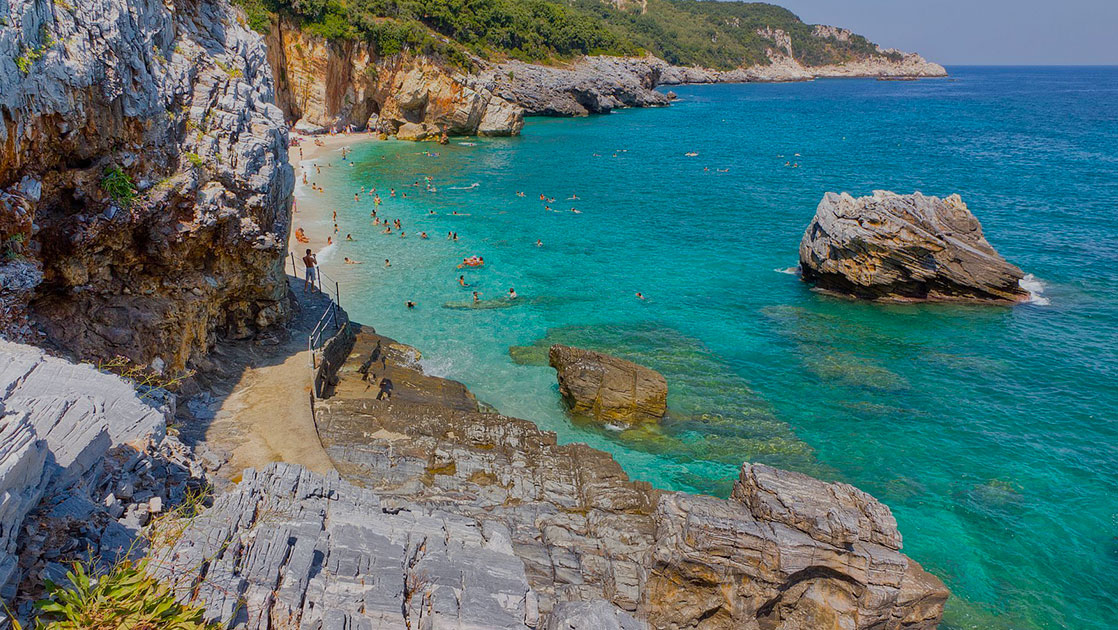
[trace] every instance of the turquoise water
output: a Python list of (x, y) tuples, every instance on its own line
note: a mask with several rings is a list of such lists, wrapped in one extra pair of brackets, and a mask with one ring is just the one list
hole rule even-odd
[[(887, 503), (897, 516), (907, 551), (954, 590), (945, 625), (952, 628), (1113, 628), (1118, 564), (1118, 273), (1118, 69), (957, 68), (953, 79), (915, 82), (827, 81), (800, 84), (681, 87), (675, 106), (583, 119), (532, 119), (519, 139), (479, 139), (474, 146), (374, 142), (355, 145), (352, 168), (331, 153), (314, 179), (328, 191), (310, 194), (337, 209), (341, 233), (355, 237), (323, 252), (324, 269), (341, 283), (343, 304), (355, 318), (422, 350), (429, 372), (459, 379), (502, 412), (534, 420), (566, 441), (583, 441), (613, 453), (631, 475), (666, 488), (726, 495), (742, 460), (762, 461), (857, 485)], [(1012, 307), (862, 304), (815, 295), (792, 274), (802, 232), (826, 190), (866, 194), (875, 189), (963, 195), (998, 251), (1039, 280), (1046, 301)], [(542, 364), (546, 346), (554, 340), (594, 347), (645, 363), (667, 375), (671, 416), (660, 431), (617, 433), (573, 423), (561, 408), (553, 371)], [(380, 234), (370, 221), (371, 197), (352, 198), (359, 187), (376, 185), (384, 200), (379, 216), (402, 219), (407, 237)], [(320, 247), (331, 221), (304, 213), (295, 217)], [(455, 264), (472, 253), (486, 258), (484, 269), (457, 270)], [(436, 193), (409, 184), (432, 176)], [(511, 286), (522, 296), (511, 305), (501, 299)], [(472, 308), (471, 290), (481, 291), (482, 308)], [(538, 195), (556, 198), (546, 212)], [(345, 266), (343, 255), (365, 263)], [(457, 286), (462, 272), (472, 287)]]

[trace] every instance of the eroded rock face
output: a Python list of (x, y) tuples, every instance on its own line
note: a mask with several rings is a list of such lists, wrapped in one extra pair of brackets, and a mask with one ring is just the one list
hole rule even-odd
[(1018, 284), (1024, 275), (1020, 269), (1004, 260), (985, 239), (980, 224), (957, 194), (941, 199), (920, 194), (900, 195), (885, 191), (875, 191), (872, 196), (855, 198), (846, 193), (825, 195), (804, 235), (799, 248), (800, 265), (803, 279), (823, 290), (866, 299), (903, 300), (1018, 302), (1027, 298), (1029, 293)]
[[(219, 334), (240, 338), (284, 320), (287, 314), (283, 259), (294, 179), (286, 154), (287, 136), (280, 111), (276, 108), (262, 39), (239, 25), (236, 15), (223, 0), (164, 2), (152, 0), (76, 0), (67, 4), (16, 2), (0, 28), (0, 178), (1, 234), (27, 234), (18, 253), (42, 270), (41, 283), (25, 295), (35, 321), (48, 333), (50, 341), (83, 357), (124, 355), (144, 365), (156, 359), (174, 371), (205, 352)], [(35, 229), (19, 227), (28, 218)]]
[[(237, 628), (469, 628), (499, 630), (525, 630), (539, 626), (538, 606), (519, 559), (513, 554), (510, 532), (493, 522), (485, 524), (435, 508), (394, 502), (340, 480), (336, 474), (324, 476), (293, 465), (277, 463), (260, 472), (249, 469), (235, 489), (217, 499), (213, 507), (194, 520), (171, 549), (154, 555), (155, 574), (175, 579), (183, 599), (192, 597), (207, 608), (207, 618)], [(201, 586), (180, 577), (196, 573)]]
[(654, 370), (607, 354), (556, 344), (549, 349), (549, 364), (556, 369), (561, 395), (573, 414), (592, 417), (604, 423), (622, 426), (630, 426), (650, 422), (658, 422), (666, 413), (667, 384), (664, 377)]
[(669, 98), (653, 89), (661, 82), (661, 74), (669, 65), (652, 56), (636, 58), (592, 56), (577, 60), (567, 67), (540, 66), (512, 60), (496, 67), (495, 79), (497, 84), (496, 93), (505, 99), (522, 107), (530, 115), (569, 116), (608, 113), (614, 109), (628, 107), (667, 106)]
[(285, 18), (275, 24), (267, 37), (269, 57), (278, 87), (278, 101), (289, 121), (322, 129), (351, 127), (398, 135), (399, 139), (420, 140), (437, 137), (443, 134), (505, 136), (518, 134), (523, 126), (523, 110), (494, 94), (494, 79), (491, 70), (468, 74), (425, 57), (402, 54), (383, 58), (375, 55), (371, 45), (361, 42), (331, 43), (304, 32)]
[(191, 457), (188, 449), (166, 432), (167, 423), (174, 415), (174, 400), (155, 392), (141, 396), (130, 383), (87, 364), (76, 364), (46, 355), (39, 348), (0, 341), (0, 525), (0, 598), (25, 617), (31, 601), (44, 595), (44, 579), (60, 580), (68, 569), (66, 562), (93, 559), (107, 563), (132, 548), (132, 538), (152, 514), (172, 508), (183, 500), (186, 490), (204, 485), (204, 473)]
[[(593, 601), (605, 600), (651, 628), (755, 629), (832, 627), (871, 630), (934, 629), (948, 594), (941, 582), (899, 551), (901, 540), (888, 508), (856, 489), (762, 466), (745, 464), (730, 500), (659, 491), (645, 483), (631, 481), (610, 455), (581, 444), (558, 445), (554, 433), (541, 431), (530, 422), (483, 411), (461, 384), (425, 375), (394, 342), (364, 327), (355, 336), (355, 347), (339, 370), (334, 397), (316, 403), (315, 414), (323, 444), (341, 476), (377, 493), (382, 504), (427, 506), (505, 531), (540, 607), (540, 628), (558, 627), (571, 620), (595, 619), (599, 627), (632, 627), (627, 616), (610, 615)], [(390, 398), (378, 400), (376, 384), (386, 377), (396, 385)], [(570, 608), (562, 602), (583, 602), (587, 607)]]

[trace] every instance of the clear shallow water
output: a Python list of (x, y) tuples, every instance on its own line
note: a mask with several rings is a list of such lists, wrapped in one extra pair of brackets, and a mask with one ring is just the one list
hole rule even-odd
[[(947, 628), (1110, 628), (1118, 591), (1118, 360), (1118, 68), (956, 68), (953, 79), (915, 82), (827, 81), (800, 84), (681, 87), (674, 106), (577, 120), (532, 119), (520, 138), (477, 140), (475, 146), (375, 142), (355, 145), (352, 168), (331, 153), (316, 180), (327, 193), (299, 192), (337, 208), (341, 232), (356, 238), (323, 252), (324, 269), (342, 283), (342, 302), (355, 318), (422, 350), (429, 372), (456, 378), (505, 413), (534, 420), (566, 441), (582, 441), (612, 452), (631, 475), (662, 487), (726, 495), (741, 460), (763, 461), (855, 484), (887, 503), (898, 518), (907, 553), (946, 581), (953, 593)], [(799, 239), (824, 191), (866, 194), (875, 189), (962, 195), (1001, 254), (1043, 282), (1047, 306), (865, 305), (816, 295), (785, 270), (796, 265)], [(672, 417), (659, 432), (614, 433), (572, 423), (560, 406), (553, 370), (540, 364), (550, 341), (582, 344), (638, 360), (668, 376)], [(369, 218), (372, 198), (352, 193), (375, 184), (384, 200), (379, 216), (402, 219), (407, 238), (380, 234)], [(295, 217), (320, 246), (331, 221), (303, 212)], [(454, 265), (470, 253), (485, 257), (486, 268), (459, 270)], [(512, 307), (499, 301), (511, 286), (522, 296)], [(431, 175), (438, 192), (408, 186)], [(481, 290), (484, 308), (470, 308), (470, 290)], [(548, 213), (538, 199), (541, 193), (556, 199)], [(461, 272), (473, 286), (463, 290), (455, 280)], [(365, 263), (342, 265), (343, 255)]]

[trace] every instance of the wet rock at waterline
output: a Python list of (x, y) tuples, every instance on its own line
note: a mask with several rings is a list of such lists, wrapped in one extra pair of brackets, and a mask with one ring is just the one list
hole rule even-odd
[(665, 378), (657, 372), (637, 364), (602, 353), (556, 344), (549, 349), (549, 364), (556, 369), (561, 395), (573, 413), (592, 417), (604, 423), (623, 426), (630, 426), (658, 422), (666, 413), (667, 385)]
[(920, 194), (902, 195), (886, 191), (875, 191), (872, 196), (855, 198), (847, 194), (826, 193), (801, 241), (799, 255), (803, 280), (825, 291), (866, 299), (908, 301), (976, 301), (1011, 303), (1025, 300), (1029, 293), (1018, 284), (1024, 276), (1022, 271), (1002, 258), (986, 240), (980, 224), (958, 195), (939, 198)]

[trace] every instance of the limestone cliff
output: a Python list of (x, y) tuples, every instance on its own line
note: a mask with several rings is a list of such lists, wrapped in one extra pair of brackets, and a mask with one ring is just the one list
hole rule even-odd
[(84, 357), (123, 354), (138, 362), (178, 370), (213, 344), (217, 336), (245, 337), (286, 318), (283, 261), (294, 177), (286, 156), (287, 134), (274, 95), (263, 39), (245, 28), (225, 0), (71, 0), (67, 2), (18, 0), (0, 5), (0, 236), (3, 240), (0, 291), (9, 334), (45, 341)]
[(495, 80), (492, 72), (465, 73), (429, 57), (404, 53), (380, 57), (369, 43), (354, 41), (330, 42), (301, 30), (285, 18), (278, 18), (267, 36), (269, 58), (277, 86), (277, 101), (289, 122), (309, 131), (350, 126), (359, 130), (369, 129), (410, 139), (422, 139), (445, 133), (452, 135), (516, 135), (523, 125), (523, 110), (494, 94)]

